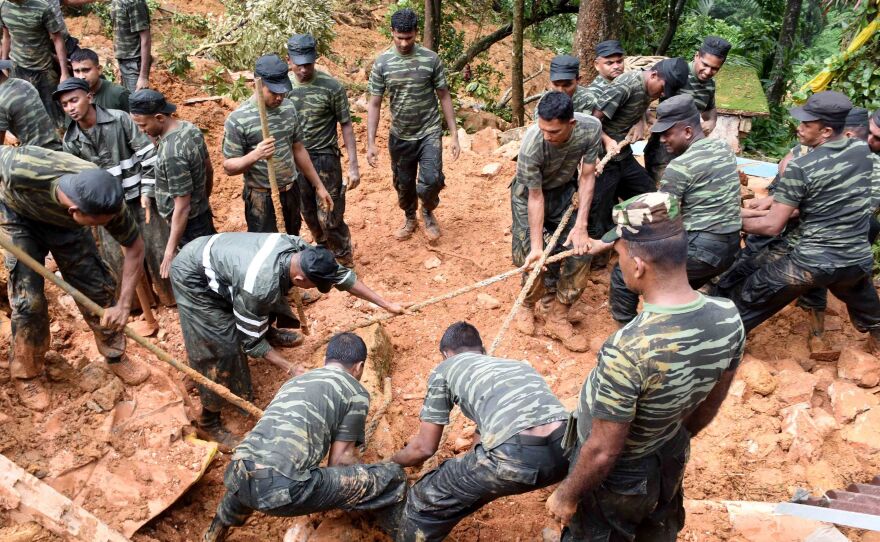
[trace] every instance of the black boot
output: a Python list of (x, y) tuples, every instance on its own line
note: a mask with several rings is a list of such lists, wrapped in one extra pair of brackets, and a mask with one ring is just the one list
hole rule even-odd
[(304, 341), (304, 336), (299, 332), (291, 330), (282, 330), (275, 327), (270, 327), (267, 333), (267, 339), (270, 345), (274, 347), (295, 347), (301, 345)]
[(211, 441), (217, 442), (221, 451), (225, 453), (231, 453), (232, 449), (237, 445), (239, 440), (237, 436), (227, 430), (221, 423), (221, 413), (203, 409), (200, 418), (197, 423), (197, 433), (200, 438)]
[(209, 527), (203, 536), (203, 542), (221, 542), (225, 541), (229, 527), (223, 524), (217, 516), (215, 516), (212, 521)]

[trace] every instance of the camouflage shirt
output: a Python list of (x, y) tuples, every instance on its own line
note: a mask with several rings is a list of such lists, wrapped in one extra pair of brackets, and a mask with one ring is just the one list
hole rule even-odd
[(873, 259), (867, 236), (871, 200), (873, 165), (868, 146), (862, 141), (843, 137), (838, 140), (826, 142), (805, 155), (792, 159), (780, 179), (773, 194), (774, 201), (800, 209), (797, 243), (793, 246), (792, 257), (795, 262), (806, 267), (832, 269), (853, 266), (870, 266)]
[[(0, 201), (15, 212), (34, 221), (70, 229), (77, 229), (85, 227), (76, 223), (68, 212), (68, 208), (58, 201), (56, 193), (59, 177), (68, 174), (73, 174), (90, 169), (94, 169), (95, 165), (67, 153), (55, 151), (33, 146), (11, 147), (0, 144)], [(138, 234), (137, 226), (126, 205), (122, 205), (122, 211), (104, 227), (118, 243), (124, 246), (130, 246), (136, 241)]]
[(575, 126), (570, 137), (565, 143), (554, 145), (547, 142), (537, 124), (533, 124), (527, 129), (520, 147), (517, 162), (516, 181), (531, 189), (551, 190), (572, 182), (582, 158), (587, 163), (595, 162), (601, 147), (601, 125), (596, 117), (577, 115)]
[(150, 139), (138, 129), (127, 113), (117, 110), (107, 110), (96, 106), (96, 124), (90, 130), (84, 130), (74, 121), (70, 121), (63, 141), (64, 151), (91, 162), (107, 171), (119, 180), (123, 187), (126, 200), (138, 199), (141, 194), (141, 183), (154, 185), (154, 166), (156, 162), (156, 150)]
[(391, 134), (402, 140), (417, 140), (441, 131), (440, 114), (436, 90), (448, 88), (444, 68), (437, 54), (416, 44), (413, 52), (405, 56), (401, 55), (393, 45), (383, 53), (374, 61), (369, 80), (369, 91), (371, 95), (382, 96), (388, 90), (390, 97), (391, 119)]
[(339, 147), (337, 133), (337, 124), (351, 123), (348, 98), (344, 87), (335, 79), (323, 72), (316, 70), (312, 80), (305, 83), (299, 83), (294, 75), (290, 76), (293, 88), (288, 95), (296, 110), (301, 125), (302, 141), (307, 150), (312, 153), (339, 153)]
[(145, 0), (112, 0), (111, 15), (114, 32), (114, 54), (117, 59), (134, 59), (141, 57), (141, 50), (140, 31), (150, 30), (150, 12)]
[(62, 32), (65, 27), (59, 11), (50, 0), (22, 0), (18, 2), (5, 0), (0, 3), (0, 27), (7, 28), (11, 37), (10, 57), (18, 67), (34, 71), (48, 71), (54, 69), (52, 55), (54, 47), (49, 35)]
[[(589, 93), (594, 104), (595, 109), (598, 105), (598, 101), (604, 93), (606, 88), (611, 84), (613, 80), (609, 80), (601, 75), (597, 75), (593, 80), (586, 88), (587, 92)], [(592, 110), (586, 113), (592, 113)]]
[(420, 415), (421, 421), (447, 426), (452, 408), (457, 404), (465, 416), (477, 423), (482, 445), (486, 450), (491, 450), (524, 430), (567, 418), (567, 412), (540, 375), (527, 363), (475, 353), (464, 352), (446, 359), (435, 368), (429, 376), (427, 392)]
[(659, 190), (674, 195), (679, 199), (685, 229), (689, 232), (701, 231), (719, 234), (729, 233), (739, 231), (742, 227), (740, 199), (740, 184), (735, 155), (727, 143), (722, 140), (705, 137), (693, 143), (682, 155), (672, 159), (668, 165), (659, 184)]
[(705, 82), (700, 80), (695, 71), (694, 61), (689, 64), (689, 74), (687, 83), (679, 92), (679, 94), (688, 94), (693, 97), (697, 108), (701, 112), (711, 111), (716, 108), (715, 101), (715, 93), (716, 85), (714, 77)]
[[(284, 99), (278, 107), (266, 109), (270, 132), (275, 139), (274, 166), (279, 187), (283, 187), (295, 182), (297, 171), (294, 160), (292, 147), (294, 143), (303, 141), (303, 133), (294, 104), (288, 99)], [(258, 107), (252, 96), (236, 110), (230, 114), (225, 123), (225, 130), (222, 150), (225, 158), (238, 158), (250, 153), (263, 139)], [(259, 159), (254, 165), (244, 172), (245, 186), (270, 190), (267, 162)]]
[(678, 432), (685, 418), (705, 399), (725, 370), (736, 370), (742, 356), (745, 334), (737, 308), (730, 300), (699, 295), (692, 303), (676, 306), (657, 306), (645, 302), (642, 313), (607, 339), (598, 355), (597, 366), (590, 372), (581, 390), (577, 412), (578, 436), (582, 444), (590, 435), (593, 418), (619, 423), (632, 423), (620, 459), (631, 460), (647, 455), (658, 449)]
[(21, 145), (31, 145), (43, 147), (52, 150), (61, 150), (61, 143), (54, 129), (54, 124), (48, 115), (37, 90), (28, 82), (21, 79), (9, 78), (0, 85), (0, 131), (9, 131), (19, 139)]
[(93, 95), (93, 103), (98, 106), (105, 109), (112, 109), (129, 112), (129, 99), (130, 91), (126, 88), (101, 78), (99, 81), (99, 88)]
[(346, 371), (333, 367), (321, 367), (289, 380), (281, 387), (265, 411), (263, 416), (235, 449), (232, 460), (249, 460), (274, 469), (284, 476), (293, 480), (306, 480), (310, 478), (310, 470), (317, 468), (334, 441), (363, 443), (365, 439), (365, 422), (370, 402), (369, 393), (360, 382)]
[(622, 74), (606, 87), (604, 93), (599, 97), (597, 108), (604, 114), (603, 126), (604, 132), (610, 137), (619, 142), (625, 139), (630, 129), (638, 123), (644, 116), (652, 100), (647, 93), (642, 70), (633, 70)]
[(583, 87), (578, 85), (572, 97), (573, 106), (575, 112), (583, 113), (587, 115), (591, 115), (593, 110), (597, 104), (596, 96)]
[(142, 181), (144, 193), (155, 198), (158, 210), (165, 219), (170, 221), (174, 208), (174, 197), (191, 195), (189, 218), (194, 218), (209, 211), (209, 203), (206, 191), (206, 170), (205, 163), (208, 159), (208, 152), (203, 134), (197, 127), (190, 122), (179, 120), (179, 127), (158, 140), (157, 158), (154, 169), (155, 184), (151, 186), (147, 178)]

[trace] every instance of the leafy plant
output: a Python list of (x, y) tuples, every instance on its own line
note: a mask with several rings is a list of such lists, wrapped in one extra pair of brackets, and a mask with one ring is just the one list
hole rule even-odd
[(226, 96), (234, 101), (238, 102), (252, 95), (253, 92), (244, 76), (239, 76), (234, 80), (230, 82), (232, 73), (222, 67), (218, 67), (202, 76), (203, 88), (208, 94)]
[(751, 131), (743, 142), (744, 150), (746, 154), (758, 157), (778, 160), (785, 156), (794, 143), (797, 123), (789, 114), (785, 106), (771, 106), (771, 117), (764, 118), (758, 117), (753, 120)]
[(159, 51), (159, 57), (169, 72), (178, 77), (184, 77), (193, 67), (188, 55), (194, 46), (195, 40), (191, 34), (182, 30), (181, 28), (172, 26), (165, 36)]

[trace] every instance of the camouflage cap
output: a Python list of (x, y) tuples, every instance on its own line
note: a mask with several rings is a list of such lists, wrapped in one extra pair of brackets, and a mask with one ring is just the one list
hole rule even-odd
[(636, 241), (653, 241), (667, 238), (679, 234), (684, 231), (678, 200), (673, 196), (664, 192), (649, 192), (631, 198), (613, 207), (612, 216), (616, 226), (602, 237), (603, 242), (610, 243), (620, 239)]

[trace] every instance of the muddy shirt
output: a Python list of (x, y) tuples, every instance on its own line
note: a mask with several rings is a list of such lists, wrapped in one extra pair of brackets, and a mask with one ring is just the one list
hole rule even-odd
[(742, 357), (745, 335), (738, 311), (730, 300), (699, 295), (699, 299), (687, 304), (663, 308), (645, 302), (643, 312), (607, 340), (599, 352), (597, 366), (590, 372), (581, 390), (577, 412), (578, 437), (582, 444), (589, 437), (593, 418), (619, 423), (631, 423), (620, 460), (629, 460), (644, 456), (658, 449), (678, 432), (684, 420), (706, 397), (726, 370), (736, 369)]
[(292, 480), (307, 480), (311, 475), (309, 471), (316, 468), (329, 451), (333, 441), (363, 443), (365, 439), (365, 422), (370, 402), (369, 393), (360, 382), (347, 372), (334, 367), (322, 367), (293, 378), (283, 385), (265, 410), (264, 415), (233, 452), (233, 460), (250, 460), (258, 464), (272, 468)]
[(210, 210), (206, 189), (206, 170), (205, 163), (208, 159), (208, 152), (202, 132), (190, 122), (179, 120), (179, 127), (158, 140), (157, 158), (154, 169), (155, 183), (152, 187), (147, 179), (143, 180), (143, 190), (145, 194), (155, 198), (159, 212), (170, 223), (174, 208), (174, 198), (187, 195), (191, 195), (189, 218), (194, 218)]
[(587, 163), (595, 162), (601, 147), (601, 125), (595, 117), (578, 115), (571, 135), (565, 143), (554, 145), (547, 142), (537, 124), (532, 124), (525, 133), (519, 152), (517, 162), (516, 181), (531, 189), (551, 190), (572, 182), (582, 158)]
[(140, 31), (150, 30), (150, 12), (145, 0), (112, 0), (111, 13), (114, 35), (114, 54), (117, 59), (133, 59), (140, 58), (141, 52)]
[(49, 34), (62, 32), (65, 28), (60, 12), (49, 0), (23, 0), (19, 2), (7, 0), (0, 2), (0, 27), (8, 28), (11, 38), (10, 59), (19, 67), (35, 71), (53, 70), (52, 52), (55, 50)]
[(344, 87), (335, 79), (323, 72), (316, 70), (312, 80), (305, 83), (299, 83), (294, 75), (290, 76), (293, 88), (288, 95), (296, 110), (300, 123), (303, 144), (310, 153), (328, 154), (337, 154), (339, 150), (337, 131), (337, 124), (345, 124), (351, 122), (348, 98)]
[(671, 160), (664, 173), (659, 185), (659, 190), (674, 195), (679, 199), (685, 229), (689, 232), (701, 231), (720, 234), (735, 232), (741, 229), (740, 183), (735, 155), (727, 143), (722, 140), (704, 137), (694, 143), (681, 155)]
[(93, 95), (93, 103), (96, 105), (105, 109), (112, 109), (129, 112), (129, 99), (130, 91), (124, 87), (113, 83), (102, 78), (99, 81), (99, 88)]
[(373, 65), (369, 80), (369, 91), (372, 96), (383, 96), (387, 90), (390, 96), (391, 120), (391, 134), (400, 139), (409, 141), (421, 139), (441, 131), (439, 104), (435, 90), (448, 88), (444, 68), (437, 54), (416, 44), (409, 55), (401, 55), (393, 45), (377, 57)]
[(9, 131), (19, 139), (21, 145), (34, 145), (57, 151), (61, 151), (61, 143), (55, 130), (53, 122), (48, 115), (37, 91), (32, 84), (21, 79), (9, 78), (0, 85), (0, 131)]
[(527, 363), (475, 353), (464, 352), (446, 359), (433, 370), (428, 379), (428, 387), (420, 416), (421, 421), (447, 426), (452, 408), (457, 404), (464, 415), (475, 422), (480, 433), (482, 446), (487, 450), (495, 448), (523, 430), (567, 418), (567, 412), (540, 375)]
[[(266, 109), (270, 132), (275, 139), (275, 152), (273, 156), (276, 177), (279, 187), (285, 187), (296, 181), (297, 171), (294, 161), (292, 147), (294, 143), (302, 141), (303, 133), (293, 102), (285, 98), (278, 107)], [(238, 158), (250, 153), (263, 139), (258, 107), (252, 96), (236, 110), (230, 114), (225, 123), (222, 151), (225, 158)], [(266, 160), (260, 160), (244, 172), (245, 186), (269, 190), (268, 168)]]
[(625, 139), (630, 129), (638, 123), (644, 116), (652, 100), (648, 96), (642, 70), (633, 70), (622, 74), (606, 87), (603, 93), (599, 98), (597, 107), (606, 117), (603, 121), (603, 130), (610, 137), (619, 142)]
[(689, 74), (687, 83), (680, 89), (679, 94), (688, 94), (693, 97), (697, 108), (700, 112), (704, 112), (716, 109), (715, 98), (716, 85), (714, 77), (705, 82), (700, 80), (697, 75), (695, 69), (694, 60), (689, 63)]
[(867, 143), (846, 137), (824, 143), (805, 155), (792, 159), (780, 179), (773, 194), (774, 200), (800, 210), (797, 242), (793, 245), (792, 258), (796, 263), (808, 267), (831, 269), (853, 266), (870, 266), (873, 259), (867, 236), (871, 200), (873, 164)]
[[(67, 208), (58, 201), (56, 194), (59, 178), (64, 175), (78, 173), (85, 170), (94, 169), (95, 165), (67, 153), (55, 151), (33, 146), (13, 147), (0, 145), (0, 201), (15, 212), (32, 220), (70, 229), (84, 228), (74, 221)], [(122, 205), (122, 211), (104, 227), (118, 243), (124, 246), (130, 246), (136, 241), (138, 234), (137, 226), (126, 205)]]

